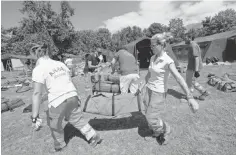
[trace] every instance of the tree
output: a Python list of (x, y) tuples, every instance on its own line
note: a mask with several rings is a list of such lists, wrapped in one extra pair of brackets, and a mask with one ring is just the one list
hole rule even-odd
[(232, 9), (226, 9), (225, 11), (221, 11), (213, 17), (205, 17), (205, 19), (201, 21), (203, 26), (202, 31), (203, 31), (205, 36), (208, 35), (210, 35), (222, 32), (229, 31), (235, 29), (236, 29), (236, 11)]
[(22, 9), (20, 9), (21, 13), (25, 14), (27, 16), (21, 20), (20, 25), (17, 29), (16, 35), (9, 41), (13, 45), (13, 51), (19, 54), (29, 55), (29, 48), (33, 46), (32, 42), (38, 44), (47, 43), (50, 45), (54, 55), (60, 54), (71, 47), (72, 40), (74, 39), (75, 32), (72, 24), (69, 19), (74, 13), (72, 8), (70, 7), (68, 2), (61, 2), (61, 10), (60, 14), (58, 14), (52, 10), (50, 2), (40, 1), (24, 1)]
[(113, 47), (116, 48), (127, 44), (140, 38), (144, 36), (144, 35), (141, 28), (137, 26), (132, 26), (134, 27), (127, 26), (129, 27), (126, 27), (117, 32), (118, 33), (113, 34), (112, 38), (113, 40)]
[(95, 51), (98, 46), (99, 48), (99, 44), (97, 39), (97, 35), (95, 31), (91, 30), (80, 30), (82, 31), (78, 31), (77, 34), (76, 41), (78, 45), (80, 50), (84, 53), (89, 53), (93, 51), (94, 49)]
[(162, 24), (158, 23), (152, 23), (145, 31), (145, 35), (148, 37), (152, 37), (154, 35), (158, 33), (162, 33), (168, 31), (168, 27)]
[(96, 37), (98, 44), (98, 46), (104, 49), (111, 49), (112, 43), (112, 39), (110, 31), (106, 28), (102, 28), (98, 29), (96, 33)]
[(183, 20), (179, 18), (175, 18), (177, 19), (171, 19), (169, 22), (169, 27), (170, 31), (173, 35), (174, 39), (173, 41), (175, 42), (179, 42), (183, 40), (184, 39), (184, 35), (186, 28), (184, 27)]

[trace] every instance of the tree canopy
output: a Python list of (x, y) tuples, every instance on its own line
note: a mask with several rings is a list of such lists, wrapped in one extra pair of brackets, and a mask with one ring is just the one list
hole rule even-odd
[[(66, 54), (83, 55), (99, 48), (114, 51), (118, 47), (122, 46), (145, 36), (147, 37), (151, 37), (157, 33), (171, 31), (174, 37), (174, 42), (179, 42), (183, 40), (186, 30), (183, 20), (180, 18), (171, 19), (168, 26), (157, 22), (152, 23), (148, 28), (142, 29), (137, 26), (128, 26), (113, 34), (106, 28), (100, 28), (96, 30), (85, 30), (75, 31), (74, 27), (70, 19), (74, 14), (74, 9), (69, 5), (68, 1), (61, 1), (60, 6), (60, 12), (58, 13), (53, 10), (49, 1), (23, 1), (21, 10), (19, 11), (25, 15), (25, 17), (21, 19), (19, 26), (6, 29), (2, 25), (1, 32), (1, 42), (2, 54), (9, 53), (13, 54), (28, 55), (31, 47), (36, 44), (48, 43), (53, 51), (54, 56)], [(206, 17), (201, 23), (203, 28), (191, 29), (187, 32), (196, 37), (200, 37), (236, 29), (236, 11), (232, 9), (226, 9), (225, 11), (221, 11), (212, 17)]]

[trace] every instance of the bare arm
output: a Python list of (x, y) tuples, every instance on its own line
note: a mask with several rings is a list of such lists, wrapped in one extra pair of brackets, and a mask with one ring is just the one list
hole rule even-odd
[(145, 77), (145, 85), (147, 83), (150, 77), (150, 72), (148, 71), (147, 75)]
[(195, 57), (195, 71), (199, 71), (199, 57)]
[(32, 104), (32, 117), (35, 118), (38, 116), (39, 112), (40, 105), (42, 101), (42, 96), (43, 84), (35, 82), (34, 83), (34, 88), (32, 98), (33, 103)]
[(192, 96), (192, 94), (191, 94), (189, 89), (183, 77), (180, 75), (175, 66), (174, 63), (171, 63), (169, 66), (170, 71), (176, 80), (183, 90), (187, 96), (188, 97)]

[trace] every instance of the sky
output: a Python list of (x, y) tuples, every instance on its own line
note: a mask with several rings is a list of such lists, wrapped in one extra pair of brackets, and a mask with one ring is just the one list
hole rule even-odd
[[(212, 1), (207, 0), (195, 1), (149, 1), (146, 0), (142, 1), (77, 1), (69, 1), (70, 5), (75, 9), (75, 15), (70, 18), (76, 30), (93, 29), (97, 29), (101, 27), (107, 28), (113, 33), (125, 27), (135, 25), (141, 27), (142, 29), (151, 26), (149, 25), (155, 22), (160, 23), (167, 25), (169, 24), (170, 19), (177, 18), (182, 18), (185, 25), (195, 23), (199, 23), (208, 16), (213, 16), (222, 10), (229, 8), (236, 10), (236, 1), (222, 1), (224, 0)], [(19, 11), (20, 8), (22, 8), (21, 1), (1, 1), (1, 24), (4, 28), (8, 28), (14, 26), (18, 26), (20, 21), (23, 16)], [(58, 12), (60, 9), (60, 2), (56, 1), (51, 2), (53, 10)]]

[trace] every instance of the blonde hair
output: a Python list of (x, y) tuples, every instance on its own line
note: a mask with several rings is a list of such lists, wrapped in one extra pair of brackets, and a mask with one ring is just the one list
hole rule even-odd
[(32, 56), (36, 56), (38, 58), (45, 56), (49, 56), (49, 53), (48, 46), (45, 44), (41, 45), (38, 45), (34, 46), (30, 49), (30, 53)]
[(165, 48), (166, 43), (169, 39), (173, 38), (173, 37), (171, 33), (172, 32), (162, 32), (164, 33), (160, 33), (153, 35), (155, 36), (152, 36), (151, 40), (156, 40), (156, 42), (164, 46)]

